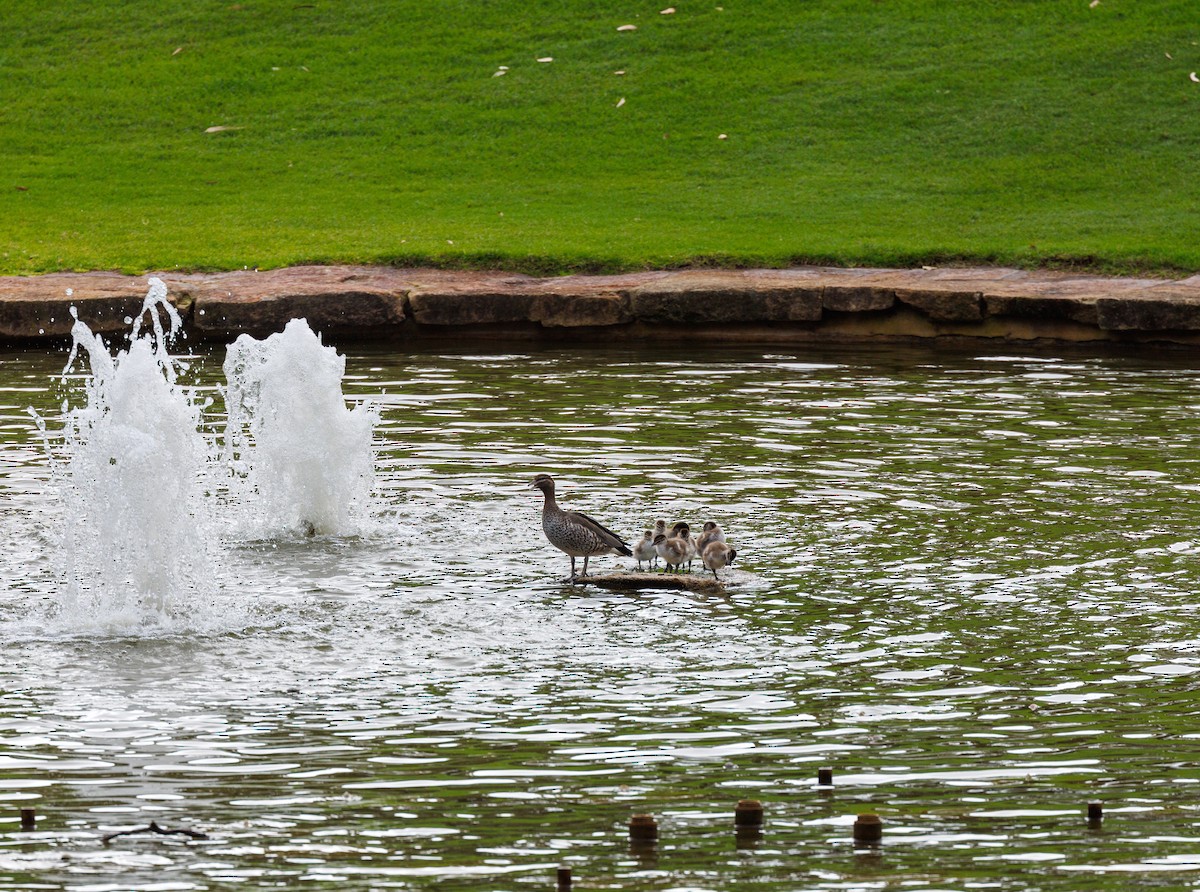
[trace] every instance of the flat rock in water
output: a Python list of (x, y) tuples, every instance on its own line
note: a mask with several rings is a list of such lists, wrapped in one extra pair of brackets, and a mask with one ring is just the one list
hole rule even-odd
[(612, 589), (625, 590), (636, 590), (652, 588), (690, 591), (702, 594), (725, 594), (725, 588), (718, 580), (694, 574), (632, 573), (613, 573), (599, 576), (592, 575), (576, 577), (575, 582), (579, 584), (590, 584)]

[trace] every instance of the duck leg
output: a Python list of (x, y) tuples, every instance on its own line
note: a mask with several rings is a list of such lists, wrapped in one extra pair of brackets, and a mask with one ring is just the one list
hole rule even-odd
[(589, 556), (585, 555), (583, 561), (583, 566), (582, 575), (587, 576), (589, 571), (587, 571)]
[(574, 555), (570, 555), (571, 569), (570, 577), (567, 581), (573, 582), (576, 578), (575, 559)]

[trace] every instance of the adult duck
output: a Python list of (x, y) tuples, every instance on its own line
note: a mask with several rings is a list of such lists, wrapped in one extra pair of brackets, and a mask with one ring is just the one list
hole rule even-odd
[(548, 474), (538, 474), (530, 485), (540, 490), (544, 496), (542, 519), (543, 531), (551, 544), (568, 555), (571, 561), (571, 581), (576, 578), (576, 557), (584, 557), (582, 575), (587, 576), (588, 559), (592, 556), (607, 554), (633, 556), (629, 544), (616, 534), (592, 518), (579, 512), (563, 510), (556, 501), (554, 480)]

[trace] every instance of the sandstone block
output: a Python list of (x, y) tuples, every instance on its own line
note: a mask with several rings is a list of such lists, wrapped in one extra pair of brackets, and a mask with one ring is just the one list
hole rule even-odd
[[(102, 273), (58, 274), (34, 277), (16, 277), (0, 279), (0, 337), (14, 340), (68, 337), (74, 322), (69, 310), (74, 306), (80, 318), (93, 332), (105, 334), (128, 333), (134, 317), (140, 312), (148, 287), (148, 278)], [(180, 291), (168, 281), (170, 301), (176, 302)]]
[(242, 294), (201, 291), (194, 295), (192, 326), (201, 335), (249, 333), (258, 336), (281, 331), (290, 319), (305, 318), (314, 331), (328, 333), (346, 333), (368, 338), (382, 336), (404, 322), (403, 294), (388, 294), (351, 290), (342, 290), (323, 293), (284, 293), (251, 297)]
[(896, 298), (900, 303), (913, 307), (935, 322), (980, 322), (984, 316), (984, 301), (981, 293), (977, 291), (944, 290), (936, 289), (896, 289)]
[(986, 316), (1016, 317), (1033, 320), (1077, 322), (1086, 325), (1098, 325), (1098, 318), (1095, 295), (1057, 295), (1030, 293), (1024, 294), (1015, 293), (1011, 294), (983, 294)]
[(1189, 331), (1200, 330), (1200, 297), (1190, 294), (1163, 294), (1156, 295), (1134, 295), (1097, 298), (1096, 304), (1098, 325), (1101, 329), (1113, 331)]
[(837, 312), (877, 312), (891, 309), (895, 302), (895, 290), (890, 288), (867, 285), (843, 284), (826, 284), (823, 289), (822, 302), (824, 309)]
[(239, 271), (198, 277), (182, 294), (193, 303), (190, 327), (202, 336), (229, 336), (244, 333), (261, 336), (280, 331), (292, 318), (305, 318), (315, 332), (367, 338), (383, 336), (403, 323), (406, 285), (399, 271), (384, 268), (330, 267), (307, 266), (264, 271)]
[(627, 292), (632, 316), (640, 322), (667, 324), (753, 323), (758, 322), (811, 322), (820, 320), (822, 311), (820, 287), (806, 282), (793, 284), (775, 283), (764, 285), (736, 275), (685, 275), (681, 274), (633, 288)]
[(414, 322), (425, 325), (454, 326), (528, 322), (533, 320), (533, 309), (540, 296), (533, 290), (438, 290), (415, 290), (409, 294), (409, 306)]
[(545, 327), (594, 327), (624, 324), (633, 320), (629, 310), (629, 303), (622, 295), (613, 293), (547, 293), (537, 297), (531, 309), (531, 317)]

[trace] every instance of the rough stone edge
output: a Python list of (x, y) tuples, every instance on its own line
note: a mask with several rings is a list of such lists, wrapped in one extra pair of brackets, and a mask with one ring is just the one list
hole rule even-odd
[[(659, 270), (618, 275), (539, 278), (508, 273), (339, 266), (309, 266), (275, 270), (201, 274), (159, 273), (190, 332), (201, 338), (227, 338), (245, 331), (257, 335), (281, 329), (292, 316), (304, 315), (315, 328), (345, 340), (477, 334), (591, 338), (626, 335), (640, 339), (674, 337), (681, 331), (718, 340), (755, 339), (767, 331), (772, 339), (809, 339), (824, 332), (840, 338), (991, 338), (1023, 340), (1196, 343), (1200, 325), (1200, 275), (1178, 280), (1128, 278), (995, 268), (958, 268), (905, 270), (805, 267), (777, 270)], [(123, 333), (141, 305), (149, 277), (97, 272), (0, 278), (0, 343), (62, 339), (70, 332), (72, 305), (94, 331)]]

